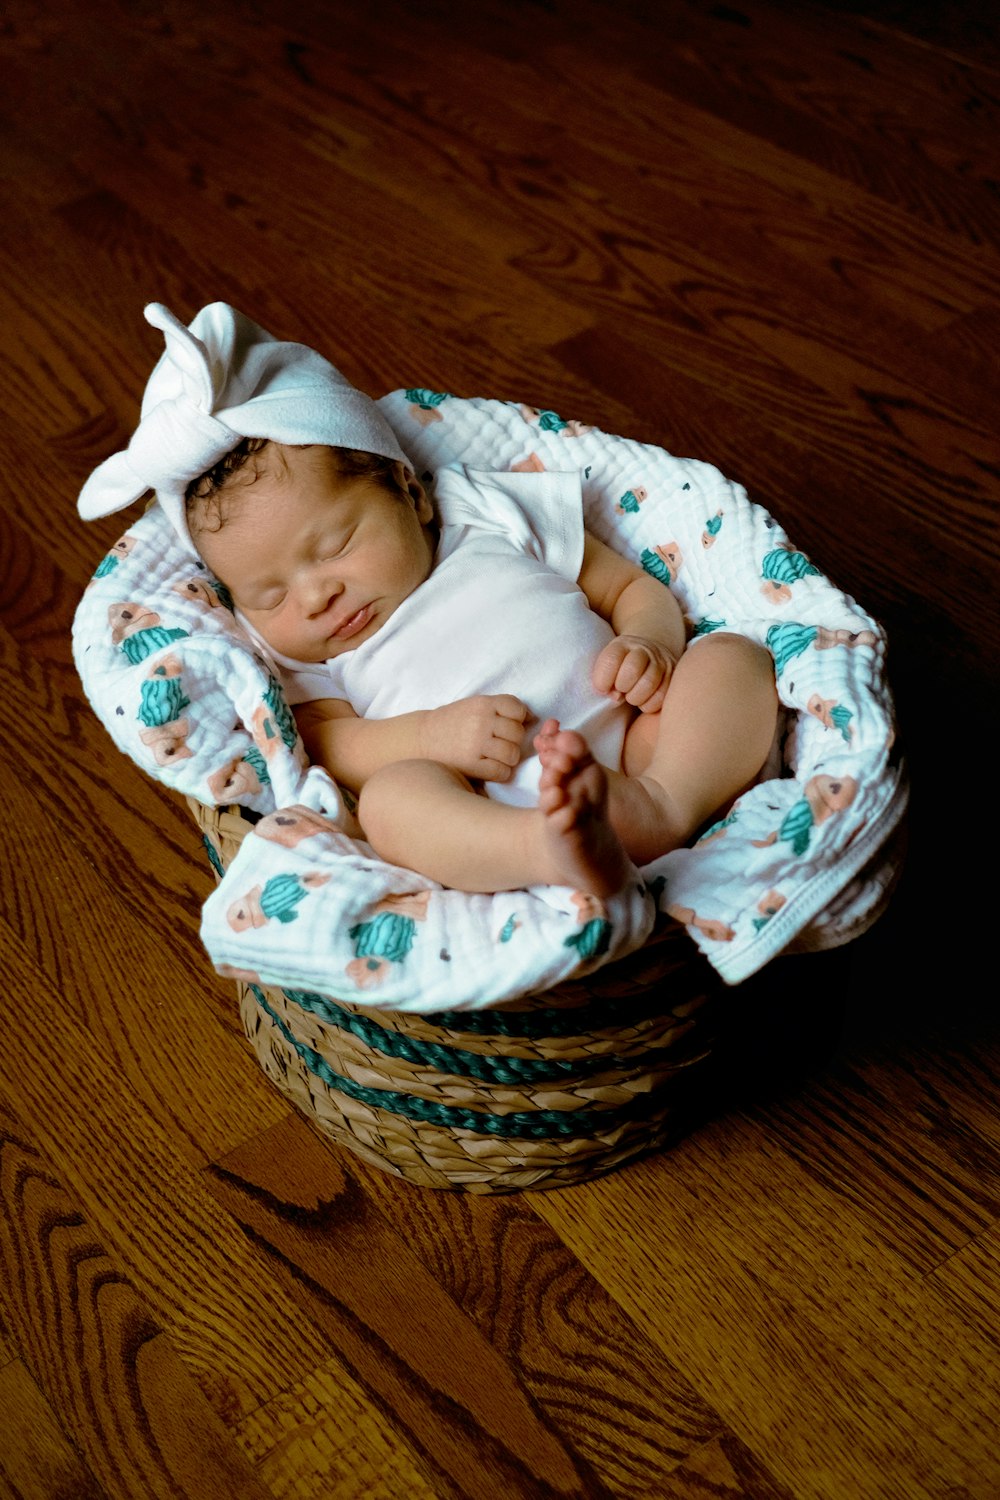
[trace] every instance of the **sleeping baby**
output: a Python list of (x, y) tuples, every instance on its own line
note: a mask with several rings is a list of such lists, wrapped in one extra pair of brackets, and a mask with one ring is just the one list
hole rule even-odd
[(494, 892), (550, 883), (605, 897), (619, 891), (639, 866), (690, 842), (759, 776), (774, 739), (778, 708), (772, 654), (739, 634), (720, 629), (688, 644), (681, 611), (669, 588), (586, 531), (578, 473), (483, 472), (458, 465), (439, 470), (431, 488), (422, 483), (377, 406), (313, 349), (277, 340), (225, 303), (202, 309), (188, 329), (159, 303), (146, 308), (147, 319), (164, 332), (168, 346), (147, 384), (140, 424), (128, 448), (96, 469), (80, 497), (82, 515), (106, 514), (153, 490), (182, 537), (230, 593), (237, 616), (275, 666), (311, 757), (356, 795), (363, 834), (381, 858), (462, 891)]

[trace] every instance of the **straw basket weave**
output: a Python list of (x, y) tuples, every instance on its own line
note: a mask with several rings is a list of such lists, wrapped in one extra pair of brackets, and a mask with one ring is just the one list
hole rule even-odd
[[(244, 1031), (266, 1075), (331, 1139), (376, 1166), (422, 1186), (486, 1193), (561, 1187), (603, 1173), (682, 1134), (685, 1112), (711, 1048), (715, 1006), (722, 984), (681, 928), (670, 921), (640, 950), (577, 981), (491, 1008), (424, 1015), (372, 1009), (345, 1000), (238, 982)], [(238, 808), (211, 809), (189, 800), (216, 872), (227, 867), (252, 823)]]

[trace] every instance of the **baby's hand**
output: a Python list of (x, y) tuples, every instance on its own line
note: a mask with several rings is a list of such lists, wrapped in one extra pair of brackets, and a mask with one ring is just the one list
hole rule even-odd
[(425, 758), (442, 762), (476, 780), (505, 782), (509, 780), (520, 759), (524, 725), (531, 716), (527, 707), (511, 694), (473, 696), (427, 711), (422, 737), (423, 754)]
[(661, 709), (675, 663), (669, 652), (662, 645), (638, 636), (624, 634), (618, 636), (601, 651), (594, 665), (592, 678), (595, 688), (620, 703), (625, 702), (645, 713), (655, 713)]

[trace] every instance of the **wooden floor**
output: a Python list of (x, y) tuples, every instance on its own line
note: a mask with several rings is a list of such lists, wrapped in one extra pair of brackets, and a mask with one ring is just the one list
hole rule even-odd
[[(1000, 919), (995, 869), (1000, 459), (1000, 26), (995, 5), (803, 0), (298, 0), (9, 0), (0, 23), (0, 422), (0, 680), (9, 715), (1, 770), (5, 826), (0, 884), (0, 1495), (3, 1499), (609, 1497), (774, 1500), (996, 1500), (1000, 1493), (1000, 1134), (996, 965), (987, 940)], [(211, 876), (187, 810), (117, 752), (85, 701), (70, 658), (70, 625), (79, 594), (121, 522), (79, 523), (75, 495), (92, 466), (127, 440), (160, 338), (140, 317), (153, 298), (188, 318), (208, 300), (229, 300), (279, 335), (316, 344), (372, 395), (404, 384), (525, 401), (715, 463), (774, 511), (797, 545), (888, 627), (893, 681), (914, 785), (909, 866), (888, 915), (864, 938), (831, 957), (780, 961), (737, 991), (703, 1123), (675, 1148), (597, 1181), (553, 1193), (481, 1199), (409, 1188), (323, 1143), (268, 1084), (241, 1038), (232, 986), (209, 970), (196, 933)]]

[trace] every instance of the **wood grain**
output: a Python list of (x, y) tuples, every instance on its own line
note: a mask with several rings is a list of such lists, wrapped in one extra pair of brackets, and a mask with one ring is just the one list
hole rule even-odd
[(0, 1495), (6, 1500), (48, 1500), (55, 1494), (71, 1494), (79, 1500), (103, 1500), (106, 1495), (65, 1436), (47, 1403), (22, 1362), (17, 1360), (0, 1369), (0, 1405), (5, 1414), (5, 1441), (0, 1451)]
[[(848, 0), (386, 0), (362, 9), (341, 0), (164, 0), (8, 1), (0, 28), (0, 424), (0, 691), (4, 704), (0, 867), (0, 1500), (286, 1497), (290, 1500), (541, 1500), (995, 1500), (1000, 1490), (1000, 1054), (988, 940), (993, 914), (991, 761), (1000, 675), (1000, 202), (1000, 29), (994, 4)], [(197, 928), (212, 877), (187, 807), (118, 750), (85, 699), (71, 652), (73, 614), (89, 578), (130, 517), (82, 524), (74, 500), (90, 469), (128, 441), (160, 339), (140, 316), (157, 299), (187, 318), (215, 298), (232, 302), (281, 337), (313, 343), (373, 396), (406, 384), (524, 402), (716, 464), (770, 511), (804, 553), (887, 627), (890, 677), (914, 787), (907, 866), (886, 915), (839, 953), (782, 958), (732, 992), (695, 1127), (669, 1151), (574, 1188), (493, 1200), (415, 1189), (331, 1147), (277, 1095), (243, 1042), (233, 987), (208, 966)]]
[[(899, 1270), (898, 1259), (880, 1245), (860, 1216), (838, 1203), (835, 1236), (827, 1236), (831, 1202), (778, 1147), (737, 1120), (690, 1147), (687, 1180), (670, 1182), (662, 1173), (637, 1165), (617, 1179), (544, 1197), (537, 1210), (634, 1317), (634, 1289), (640, 1286), (647, 1328), (662, 1348), (682, 1357), (685, 1370), (739, 1438), (766, 1425), (775, 1474), (794, 1491), (832, 1497), (863, 1491), (876, 1474), (883, 1493), (990, 1493), (995, 1455), (995, 1414), (1000, 1393), (994, 1346)], [(983, 1400), (978, 1421), (961, 1403), (974, 1381)], [(913, 1469), (923, 1465), (923, 1489), (914, 1484)]]
[[(254, 1500), (269, 1493), (256, 1483), (252, 1469), (114, 1258), (104, 1250), (100, 1235), (19, 1120), (4, 1106), (0, 1112), (0, 1182), (4, 1211), (0, 1219), (3, 1310), (15, 1328), (39, 1389), (27, 1382), (18, 1361), (1, 1374), (16, 1405), (5, 1405), (1, 1470), (20, 1494), (19, 1470), (25, 1471), (38, 1496), (56, 1495), (58, 1484), (71, 1479), (84, 1495), (167, 1497), (181, 1492), (212, 1496), (238, 1493)], [(57, 1422), (82, 1454), (88, 1473), (60, 1438)]]
[(428, 1478), (443, 1495), (475, 1494), (497, 1482), (506, 1494), (550, 1496), (581, 1493), (573, 1461), (536, 1415), (513, 1373), (461, 1313), (404, 1238), (393, 1233), (369, 1207), (361, 1187), (300, 1122), (292, 1122), (222, 1161), (207, 1177), (210, 1187), (268, 1264), (276, 1284), (285, 1283), (310, 1323), (320, 1328), (372, 1405), (391, 1414), (399, 1438), (417, 1453)]

